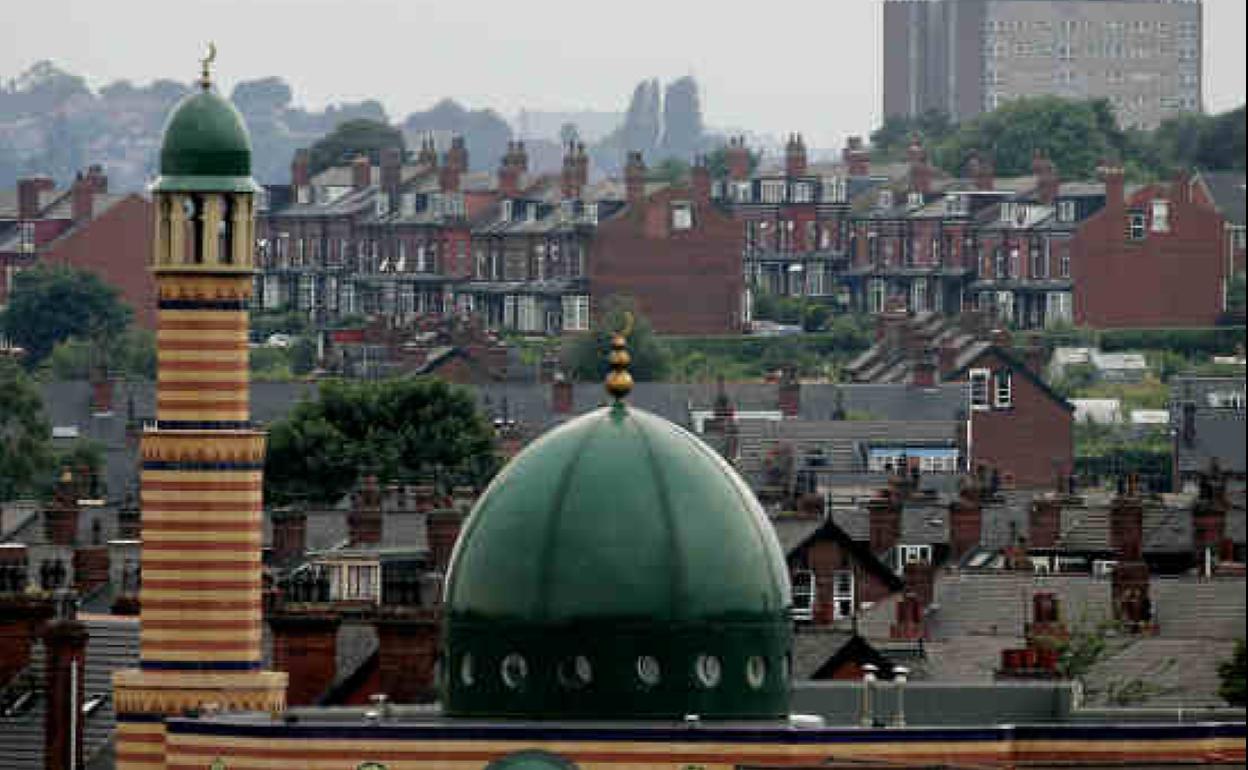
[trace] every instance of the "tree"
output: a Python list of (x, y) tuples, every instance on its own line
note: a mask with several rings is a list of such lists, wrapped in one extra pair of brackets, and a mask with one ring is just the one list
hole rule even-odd
[(870, 141), (873, 152), (879, 153), (882, 158), (901, 158), (909, 145), (912, 135), (917, 133), (926, 144), (936, 144), (943, 140), (958, 127), (950, 121), (948, 113), (940, 110), (932, 109), (916, 117), (896, 115), (888, 116), (880, 127), (871, 133)]
[(43, 415), (42, 399), (36, 385), (10, 358), (0, 358), (0, 501), (7, 501), (36, 490), (47, 474), (51, 464), (50, 428)]
[(657, 338), (649, 321), (637, 311), (635, 302), (630, 298), (614, 294), (604, 301), (595, 318), (592, 331), (570, 341), (564, 351), (564, 364), (575, 378), (584, 381), (602, 380), (609, 368), (607, 361), (612, 335), (618, 331), (628, 329), (631, 316), (631, 329), (628, 335), (628, 346), (631, 357), (630, 372), (636, 381), (664, 380), (670, 364), (670, 353)]
[(1112, 110), (1106, 101), (1075, 101), (1049, 96), (1015, 99), (994, 110), (961, 124), (957, 130), (937, 145), (932, 158), (950, 174), (959, 175), (972, 151), (986, 153), (992, 158), (996, 174), (1003, 176), (1029, 175), (1035, 150), (1045, 152), (1063, 178), (1094, 178), (1101, 159), (1111, 156), (1122, 158), (1128, 145), (1126, 137), (1118, 130)]
[(298, 337), (291, 347), (290, 356), (290, 367), (293, 374), (300, 375), (305, 375), (311, 372), (317, 365), (317, 346), (313, 339), (305, 336)]
[(382, 150), (397, 147), (401, 152), (406, 147), (402, 132), (388, 124), (366, 119), (353, 119), (341, 123), (331, 132), (316, 142), (310, 149), (309, 165), (311, 173), (315, 174), (341, 162), (345, 157), (362, 154), (368, 156), (372, 164), (380, 165)]
[(381, 484), (417, 478), (431, 473), (442, 487), (464, 483), (482, 487), (497, 469), (491, 427), (477, 410), (469, 391), (434, 379), (418, 378), (365, 382), (323, 382), (316, 398), (299, 403), (288, 417), (271, 427), (265, 473), (267, 501), (279, 504), (301, 499), (325, 503), (337, 501), (365, 475), (375, 476)]
[(1231, 706), (1244, 707), (1248, 701), (1246, 697), (1246, 674), (1248, 674), (1248, 656), (1244, 639), (1238, 639), (1235, 644), (1234, 652), (1231, 658), (1219, 664), (1218, 669), (1220, 680), (1218, 694)]
[(0, 326), (13, 342), (25, 350), (24, 364), (29, 369), (35, 368), (49, 355), (57, 343), (75, 337), (90, 342), (100, 349), (107, 349), (127, 328), (132, 316), (132, 310), (119, 299), (119, 291), (90, 272), (65, 267), (40, 266), (17, 274), (8, 307), (0, 321)]

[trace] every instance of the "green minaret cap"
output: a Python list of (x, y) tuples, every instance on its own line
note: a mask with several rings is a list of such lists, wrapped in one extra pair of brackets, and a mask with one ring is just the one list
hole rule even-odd
[(251, 176), (251, 143), (242, 116), (232, 104), (213, 90), (208, 66), (215, 57), (215, 48), (210, 48), (210, 55), (203, 61), (204, 69), (196, 92), (182, 99), (170, 115), (164, 129), (160, 160), (160, 176), (153, 187), (154, 191), (256, 192), (260, 189)]

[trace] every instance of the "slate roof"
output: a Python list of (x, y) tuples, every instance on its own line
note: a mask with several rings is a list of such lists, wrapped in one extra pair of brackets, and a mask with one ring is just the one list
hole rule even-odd
[(1205, 185), (1217, 210), (1232, 226), (1245, 228), (1245, 210), (1246, 206), (1245, 175), (1243, 171), (1200, 171), (1199, 178)]
[[(84, 684), (84, 699), (89, 702), (95, 695), (105, 696), (101, 705), (86, 717), (84, 735), (84, 757), (89, 763), (95, 754), (105, 748), (115, 728), (116, 719), (112, 698), (112, 675), (114, 671), (137, 666), (139, 661), (139, 627), (137, 619), (100, 616), (85, 616), (80, 618), (86, 626), (89, 635), (87, 645)], [(44, 766), (44, 724), (46, 700), (43, 694), (44, 672), (44, 651), (42, 643), (36, 642), (32, 655), (31, 675), (38, 694), (32, 708), (14, 717), (0, 716), (0, 752), (5, 770), (42, 770)]]
[(807, 467), (811, 453), (818, 452), (824, 463), (820, 468), (835, 473), (861, 473), (867, 471), (866, 452), (869, 446), (957, 447), (965, 426), (963, 421), (954, 420), (932, 421), (902, 420), (784, 420), (780, 421), (743, 419), (738, 421), (738, 467), (748, 479), (762, 472), (767, 453), (779, 445), (791, 446), (800, 467)]
[[(989, 682), (999, 662), (1001, 650), (1025, 646), (1024, 625), (1031, 613), (1033, 593), (1043, 591), (1057, 594), (1062, 618), (1073, 627), (1090, 625), (1110, 615), (1111, 580), (1078, 575), (1038, 576), (1021, 572), (989, 572), (944, 570), (936, 577), (934, 602), (925, 617), (930, 638), (924, 643), (925, 659), (916, 665), (915, 677), (932, 681)], [(1245, 581), (1243, 577), (1208, 580), (1153, 577), (1150, 592), (1160, 632), (1154, 637), (1111, 639), (1111, 647), (1124, 647), (1096, 665), (1088, 679), (1094, 691), (1093, 703), (1104, 701), (1104, 685), (1137, 676), (1153, 681), (1163, 689), (1146, 705), (1189, 706), (1222, 704), (1217, 691), (1216, 663), (1229, 656), (1235, 638), (1242, 636), (1245, 620)], [(869, 639), (884, 638), (895, 610), (892, 598), (872, 607), (860, 625)]]

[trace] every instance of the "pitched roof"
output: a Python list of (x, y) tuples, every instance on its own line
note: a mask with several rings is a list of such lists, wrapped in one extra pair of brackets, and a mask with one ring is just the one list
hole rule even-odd
[(1245, 211), (1246, 205), (1245, 174), (1241, 171), (1200, 171), (1198, 177), (1204, 184), (1209, 193), (1215, 207), (1230, 224), (1237, 227), (1245, 227)]

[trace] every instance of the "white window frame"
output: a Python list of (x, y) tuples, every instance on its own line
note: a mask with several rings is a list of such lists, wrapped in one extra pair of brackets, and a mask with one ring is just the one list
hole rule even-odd
[(995, 372), (994, 404), (996, 408), (1001, 409), (1013, 408), (1013, 372), (1009, 369), (1002, 369)]
[(910, 564), (932, 564), (932, 548), (930, 544), (904, 544), (896, 546), (897, 558), (897, 564), (901, 567)]
[(794, 570), (791, 585), (791, 615), (794, 620), (803, 620), (808, 621), (813, 619), (817, 592), (817, 583), (815, 574), (812, 570), (804, 569)]
[(1151, 201), (1151, 231), (1155, 233), (1169, 233), (1171, 228), (1171, 210), (1170, 201), (1163, 199), (1155, 199)]
[(562, 326), (565, 331), (586, 331), (590, 329), (589, 318), (589, 295), (566, 295), (561, 298), (563, 315)]
[(855, 609), (854, 580), (853, 570), (838, 570), (832, 573), (832, 589), (833, 619), (837, 620), (853, 617)]
[(988, 410), (991, 406), (990, 398), (991, 372), (985, 368), (976, 368), (970, 370), (968, 377), (970, 387), (971, 409), (976, 410)]
[(674, 231), (687, 231), (693, 229), (693, 209), (691, 203), (687, 201), (673, 201), (671, 204), (671, 229)]

